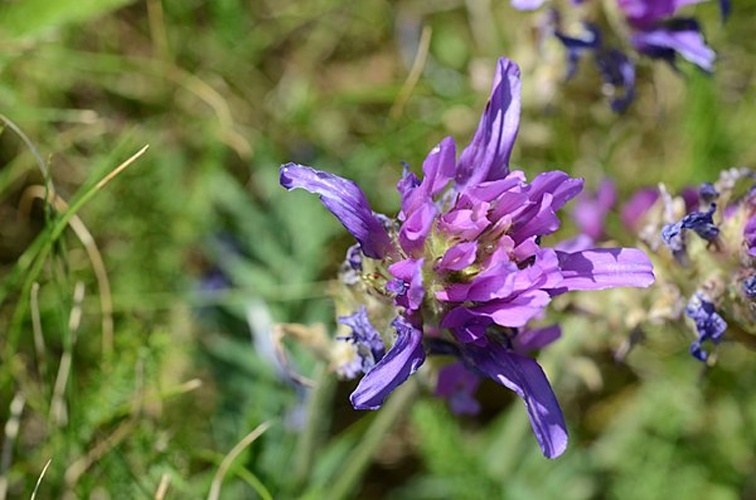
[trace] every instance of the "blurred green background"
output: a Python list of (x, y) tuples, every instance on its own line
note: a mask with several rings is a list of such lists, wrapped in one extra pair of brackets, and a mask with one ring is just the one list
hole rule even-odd
[[(466, 145), (485, 103), (496, 58), (506, 55), (523, 66), (523, 118), (512, 162), (530, 176), (555, 167), (586, 178), (588, 188), (613, 175), (622, 194), (663, 181), (674, 188), (714, 179), (723, 168), (756, 164), (756, 40), (752, 35), (756, 3), (735, 0), (731, 19), (721, 24), (715, 1), (693, 8), (719, 57), (715, 75), (707, 76), (682, 63), (678, 74), (662, 63), (639, 61), (638, 99), (623, 117), (611, 113), (596, 70), (585, 60), (576, 79), (563, 83), (564, 53), (551, 42), (536, 50), (538, 14), (514, 11), (505, 0), (366, 1), (29, 0), (0, 3), (0, 111), (27, 136), (27, 144), (7, 122), (0, 137), (0, 419), (5, 425), (0, 453), (0, 498), (44, 498), (227, 498), (683, 498), (756, 498), (756, 376), (751, 353), (736, 345), (707, 373), (686, 353), (689, 340), (681, 331), (660, 327), (621, 364), (612, 355), (629, 333), (621, 329), (625, 303), (608, 292), (591, 296), (610, 305), (606, 319), (560, 314), (565, 338), (541, 355), (572, 432), (568, 452), (555, 462), (542, 458), (520, 402), (507, 391), (487, 382), (480, 391), (484, 409), (480, 417), (457, 418), (430, 396), (383, 412), (359, 413), (348, 405), (351, 383), (335, 383), (301, 345), (286, 344), (298, 370), (322, 381), (315, 393), (293, 385), (274, 361), (268, 334), (273, 322), (334, 325), (328, 287), (351, 239), (312, 195), (285, 192), (278, 185), (278, 165), (295, 160), (357, 180), (378, 212), (395, 214), (399, 200), (394, 188), (405, 160), (417, 170), (428, 151), (447, 134)], [(147, 144), (150, 149), (104, 187), (97, 182)], [(261, 436), (249, 434), (264, 422), (269, 426)]]

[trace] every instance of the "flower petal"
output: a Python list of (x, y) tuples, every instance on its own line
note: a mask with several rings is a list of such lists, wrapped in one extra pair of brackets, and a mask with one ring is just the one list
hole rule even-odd
[(561, 329), (559, 325), (551, 325), (546, 327), (530, 329), (526, 328), (520, 330), (513, 340), (513, 346), (516, 351), (523, 354), (540, 349), (557, 340), (561, 335)]
[(666, 60), (670, 63), (674, 63), (674, 56), (676, 52), (685, 59), (698, 66), (703, 70), (709, 72), (713, 71), (713, 65), (716, 58), (715, 52), (707, 46), (697, 22), (692, 19), (675, 19), (673, 24), (663, 27), (636, 32), (631, 39), (633, 46), (640, 52), (649, 56)]
[(465, 186), (474, 186), (483, 181), (502, 179), (509, 173), (509, 160), (519, 126), (521, 98), (520, 70), (516, 63), (505, 58), (499, 58), (491, 94), (485, 110), (482, 114), (478, 128), (471, 142), (461, 153), (457, 167), (456, 182), (458, 189)]
[(545, 373), (535, 360), (512, 352), (497, 344), (491, 343), (483, 348), (475, 346), (465, 346), (464, 351), (466, 358), (471, 365), (494, 380), (518, 394), (525, 404), (533, 431), (544, 455), (548, 458), (556, 458), (566, 450), (568, 435), (562, 412)]
[(388, 251), (391, 243), (387, 232), (379, 218), (373, 212), (364, 194), (358, 186), (353, 182), (336, 175), (293, 163), (289, 163), (281, 166), (280, 171), (280, 184), (288, 190), (301, 188), (318, 195), (326, 208), (331, 211), (344, 226), (359, 242), (363, 252), (366, 256), (377, 259), (384, 257)]
[(422, 332), (414, 327), (401, 317), (397, 317), (393, 323), (397, 333), (396, 341), (383, 358), (362, 378), (350, 397), (353, 407), (359, 410), (374, 410), (379, 408), (389, 394), (421, 366), (425, 359), (425, 355), (422, 345)]
[(624, 286), (635, 287), (649, 287), (654, 281), (653, 267), (647, 255), (640, 250), (631, 248), (607, 248), (605, 249), (593, 249), (570, 254), (557, 252), (563, 277), (556, 294), (569, 290), (597, 290)]
[(459, 271), (473, 264), (475, 260), (478, 246), (477, 241), (471, 241), (467, 242), (462, 242), (455, 245), (448, 249), (435, 267), (437, 270), (446, 271)]
[(542, 6), (545, 0), (511, 0), (511, 4), (515, 9), (522, 10), (535, 10)]

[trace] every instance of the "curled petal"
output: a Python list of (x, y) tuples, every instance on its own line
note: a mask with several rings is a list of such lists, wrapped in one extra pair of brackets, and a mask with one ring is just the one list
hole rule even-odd
[(475, 260), (478, 246), (477, 241), (470, 241), (456, 244), (447, 250), (436, 266), (436, 270), (459, 271), (473, 264)]
[(366, 256), (377, 259), (384, 257), (388, 251), (391, 244), (389, 236), (381, 221), (373, 212), (364, 194), (358, 186), (353, 182), (336, 175), (293, 163), (288, 163), (280, 167), (280, 184), (288, 190), (301, 188), (318, 195), (323, 203), (355, 238), (359, 242), (363, 252)]
[(505, 58), (499, 58), (491, 94), (482, 116), (477, 130), (470, 144), (461, 153), (457, 167), (456, 180), (457, 187), (474, 186), (483, 181), (502, 179), (509, 173), (509, 159), (519, 127), (521, 100), (520, 70), (516, 63)]
[(563, 277), (558, 293), (569, 290), (597, 290), (618, 287), (649, 287), (654, 281), (653, 267), (647, 255), (640, 250), (631, 248), (607, 248), (605, 249), (595, 249), (569, 254), (557, 252)]
[(525, 404), (533, 431), (544, 455), (550, 459), (558, 457), (565, 451), (568, 440), (566, 425), (558, 402), (547, 378), (541, 367), (532, 359), (512, 352), (497, 344), (489, 343), (487, 347), (465, 346), (466, 360), (479, 371), (518, 394)]
[(425, 203), (423, 203), (407, 216), (406, 220), (403, 222), (399, 231), (399, 242), (403, 250), (409, 254), (415, 255), (422, 251), (424, 243), (431, 230), (437, 211), (435, 204), (430, 199)]
[(425, 355), (422, 345), (422, 332), (411, 325), (401, 317), (397, 317), (393, 323), (397, 333), (396, 341), (383, 358), (363, 377), (350, 397), (353, 407), (359, 410), (374, 410), (379, 408), (389, 394), (421, 366), (425, 359)]
[(452, 137), (446, 137), (434, 148), (430, 151), (423, 164), (423, 181), (422, 185), (425, 191), (427, 196), (433, 196), (440, 192), (454, 178), (456, 171), (456, 145)]
[(389, 266), (389, 271), (392, 275), (406, 284), (406, 288), (403, 294), (396, 298), (398, 304), (412, 311), (417, 310), (422, 304), (425, 294), (425, 288), (423, 284), (423, 278), (422, 271), (424, 263), (424, 259), (415, 260), (410, 258), (395, 263)]

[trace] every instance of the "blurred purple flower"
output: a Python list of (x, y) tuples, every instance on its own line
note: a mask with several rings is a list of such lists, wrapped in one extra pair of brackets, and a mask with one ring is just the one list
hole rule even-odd
[(707, 72), (712, 72), (716, 54), (706, 43), (701, 32), (699, 24), (693, 19), (676, 19), (649, 28), (639, 29), (632, 34), (631, 42), (635, 49), (639, 52), (650, 57), (664, 60), (674, 67), (677, 54)]
[(586, 53), (592, 53), (594, 57), (594, 62), (604, 82), (611, 90), (611, 106), (614, 112), (621, 113), (625, 111), (634, 98), (635, 92), (635, 66), (631, 59), (623, 52), (615, 48), (609, 48), (604, 46), (601, 32), (598, 26), (590, 23), (583, 23), (583, 32), (577, 36), (568, 36), (557, 28), (553, 33), (568, 51), (568, 62), (566, 78), (572, 78), (576, 72), (579, 59)]
[(659, 189), (655, 187), (649, 187), (640, 189), (634, 193), (626, 203), (622, 207), (620, 216), (623, 223), (626, 228), (636, 232), (640, 229), (641, 222), (648, 211), (656, 202), (659, 198), (660, 194)]
[(601, 239), (604, 235), (604, 228), (606, 217), (609, 211), (616, 203), (617, 195), (616, 187), (611, 179), (604, 179), (595, 193), (583, 192), (576, 200), (572, 215), (581, 233), (586, 235), (595, 241)]
[(701, 0), (618, 0), (618, 5), (625, 15), (633, 31), (630, 38), (632, 46), (639, 52), (653, 58), (660, 58), (674, 66), (677, 54), (708, 72), (713, 71), (713, 65), (716, 55), (706, 44), (697, 21), (691, 18), (676, 18), (672, 17), (682, 5), (697, 3)]
[(387, 305), (397, 316), (393, 323), (398, 337), (385, 355), (367, 372), (350, 398), (357, 409), (377, 409), (388, 395), (423, 363), (426, 349), (431, 352), (431, 344), (444, 340), (447, 353), (452, 353), (472, 369), (515, 391), (524, 401), (535, 435), (546, 457), (555, 458), (566, 448), (567, 434), (561, 411), (545, 374), (534, 360), (520, 353), (510, 334), (541, 314), (553, 297), (571, 290), (596, 290), (621, 286), (646, 287), (654, 281), (651, 263), (642, 251), (630, 248), (590, 249), (571, 253), (540, 246), (541, 237), (555, 232), (561, 223), (555, 213), (582, 190), (582, 181), (559, 171), (543, 172), (528, 183), (523, 172), (509, 170), (509, 160), (520, 123), (520, 71), (516, 64), (502, 57), (498, 62), (489, 101), (470, 144), (457, 157), (454, 139), (446, 138), (424, 159), (422, 180), (406, 169), (397, 187), (402, 197), (397, 229), (382, 216), (374, 213), (355, 183), (334, 175), (291, 163), (281, 166), (280, 183), (287, 189), (301, 188), (319, 195), (324, 204), (358, 240), (366, 257), (372, 260), (366, 282), (376, 290), (375, 296), (387, 297)]
[(435, 394), (439, 397), (443, 398), (447, 400), (452, 411), (456, 414), (465, 415), (463, 414), (474, 415), (480, 411), (480, 405), (473, 395), (480, 382), (480, 378), (465, 367), (462, 362), (456, 362), (440, 368)]

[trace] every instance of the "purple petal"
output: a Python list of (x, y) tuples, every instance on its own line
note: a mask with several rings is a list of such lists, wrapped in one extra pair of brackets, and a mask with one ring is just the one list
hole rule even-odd
[(558, 339), (561, 335), (561, 329), (559, 325), (551, 325), (547, 327), (531, 329), (527, 328), (520, 330), (513, 340), (513, 346), (516, 352), (524, 354), (543, 348)]
[(456, 182), (458, 189), (465, 186), (474, 186), (481, 182), (504, 178), (509, 173), (509, 160), (519, 126), (521, 99), (520, 69), (515, 63), (505, 58), (499, 58), (490, 97), (482, 116), (477, 130), (471, 142), (460, 155), (456, 176)]
[(402, 224), (400, 229), (398, 238), (401, 246), (404, 251), (411, 255), (415, 255), (422, 251), (425, 241), (431, 230), (434, 222), (437, 211), (435, 204), (429, 199), (427, 203), (424, 203), (408, 215), (406, 219)]
[(491, 224), (486, 215), (489, 205), (487, 202), (482, 202), (471, 209), (455, 209), (443, 215), (439, 221), (439, 229), (451, 236), (455, 236), (468, 241), (474, 240)]
[(679, 0), (617, 0), (618, 5), (630, 22), (636, 25), (646, 25), (670, 16), (675, 12)]
[(446, 314), (441, 323), (442, 327), (451, 329), (461, 342), (469, 342), (477, 340), (485, 334), (485, 327), (493, 322), (501, 326), (515, 328), (524, 326), (529, 320), (539, 315), (550, 301), (550, 294), (544, 291), (535, 289), (527, 291), (513, 298), (492, 300), (479, 305), (470, 307), (460, 306), (454, 308)]
[(706, 43), (696, 22), (692, 20), (677, 20), (676, 27), (664, 27), (636, 32), (632, 37), (631, 42), (638, 51), (652, 57), (660, 58), (672, 62), (676, 53), (680, 54), (683, 58), (709, 72), (713, 71), (713, 65), (717, 55)]
[(512, 294), (514, 286), (514, 279), (518, 269), (515, 263), (504, 260), (492, 264), (468, 283), (452, 283), (435, 295), (439, 300), (455, 302), (472, 301), (483, 302), (498, 298), (506, 298)]
[(445, 188), (448, 183), (454, 178), (456, 171), (456, 145), (452, 137), (446, 137), (434, 148), (430, 151), (423, 164), (423, 185), (427, 185), (427, 195), (435, 195)]
[(487, 316), (478, 314), (465, 307), (456, 307), (446, 314), (442, 320), (441, 327), (450, 329), (458, 341), (464, 344), (479, 342), (482, 338), (485, 342), (485, 336), (488, 326), (492, 324), (492, 320)]
[(372, 210), (363, 192), (354, 182), (330, 173), (291, 163), (280, 166), (280, 184), (288, 190), (299, 188), (304, 189), (319, 196), (324, 206), (330, 210), (359, 243), (364, 254), (369, 257), (377, 259), (383, 258), (390, 249), (391, 242), (388, 234), (382, 223)]
[(515, 9), (522, 10), (535, 10), (541, 7), (546, 0), (511, 0), (511, 4)]
[(397, 317), (393, 323), (397, 333), (396, 341), (383, 358), (363, 377), (350, 397), (353, 407), (359, 410), (376, 410), (382, 405), (386, 397), (422, 365), (425, 359), (425, 355), (422, 345), (422, 332), (411, 325), (401, 317)]
[(476, 255), (478, 246), (476, 241), (458, 243), (447, 250), (442, 258), (435, 266), (437, 270), (445, 271), (459, 271), (469, 266), (475, 262)]
[(491, 301), (480, 306), (473, 308), (476, 313), (488, 316), (496, 323), (501, 326), (510, 327), (522, 327), (531, 319), (542, 313), (544, 309), (550, 301), (550, 297), (548, 293), (542, 290), (529, 290), (519, 295), (512, 299), (499, 300)]
[(424, 263), (424, 259), (413, 259), (409, 258), (395, 263), (389, 266), (389, 272), (394, 276), (408, 285), (404, 295), (396, 298), (398, 304), (412, 311), (419, 309), (424, 298), (425, 290), (423, 283), (422, 269)]
[(546, 235), (552, 233), (558, 229), (560, 225), (560, 221), (555, 212), (553, 205), (553, 198), (551, 194), (545, 193), (541, 199), (536, 212), (528, 210), (528, 217), (518, 217), (519, 221), (514, 228), (509, 234), (516, 242), (520, 242), (532, 236), (537, 236)]
[(488, 347), (466, 346), (464, 350), (470, 364), (494, 380), (518, 394), (525, 404), (533, 431), (544, 455), (548, 458), (556, 458), (566, 450), (568, 436), (565, 422), (560, 408), (546, 375), (536, 361), (509, 351), (498, 344), (489, 343)]
[(582, 190), (584, 182), (581, 178), (572, 178), (564, 172), (556, 170), (544, 172), (536, 176), (531, 183), (528, 191), (528, 195), (531, 200), (535, 201), (541, 198), (545, 193), (549, 193), (554, 197), (551, 205), (554, 211), (558, 211), (566, 203), (579, 194)]
[(653, 283), (654, 277), (652, 264), (646, 254), (640, 250), (631, 248), (608, 248), (604, 249), (595, 249), (569, 254), (557, 252), (564, 280), (560, 284), (560, 291), (573, 290), (597, 290), (624, 286), (635, 287), (648, 287)]
[(396, 186), (401, 195), (401, 206), (400, 221), (409, 216), (420, 207), (433, 202), (432, 197), (440, 192), (454, 177), (456, 170), (456, 148), (453, 138), (447, 137), (429, 153), (423, 164), (423, 178), (421, 182), (406, 166), (404, 175)]

